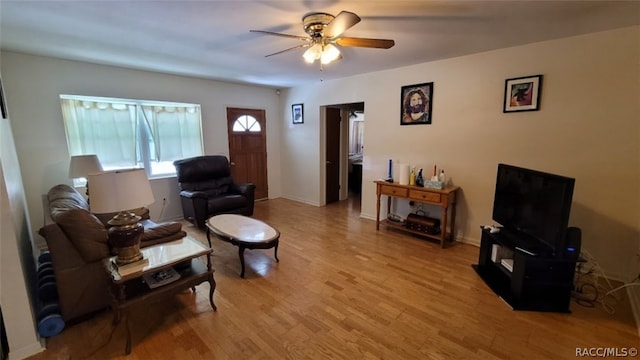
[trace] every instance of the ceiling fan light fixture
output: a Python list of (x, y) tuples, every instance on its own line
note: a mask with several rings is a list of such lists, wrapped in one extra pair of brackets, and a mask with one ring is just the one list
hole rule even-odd
[(340, 52), (338, 48), (332, 44), (326, 44), (322, 50), (322, 53), (320, 59), (321, 63), (325, 65), (330, 63), (336, 60), (341, 56)]
[(322, 55), (323, 51), (321, 44), (314, 44), (304, 52), (303, 57), (306, 62), (310, 64), (312, 64), (316, 59), (320, 59)]
[(395, 43), (393, 40), (385, 39), (350, 37), (346, 37), (342, 36), (343, 33), (361, 21), (360, 17), (354, 13), (347, 11), (342, 11), (336, 16), (321, 12), (311, 12), (303, 16), (302, 21), (304, 30), (307, 34), (307, 37), (260, 30), (250, 30), (250, 32), (254, 32), (277, 36), (297, 39), (304, 42), (303, 44), (270, 54), (264, 57), (268, 57), (301, 48), (308, 48), (302, 55), (306, 63), (313, 64), (317, 59), (321, 63), (320, 68), (329, 63), (342, 59), (342, 57), (339, 47), (356, 47), (386, 49), (393, 47)]

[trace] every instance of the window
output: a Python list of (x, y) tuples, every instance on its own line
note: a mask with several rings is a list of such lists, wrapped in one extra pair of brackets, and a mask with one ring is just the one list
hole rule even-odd
[(247, 115), (242, 115), (235, 120), (232, 128), (233, 132), (260, 132), (261, 128), (259, 123), (253, 116)]
[(203, 148), (200, 104), (176, 103), (61, 95), (61, 105), (70, 156), (89, 154), (96, 154), (105, 170), (136, 167), (145, 168), (150, 178), (175, 175), (174, 160), (203, 155)]

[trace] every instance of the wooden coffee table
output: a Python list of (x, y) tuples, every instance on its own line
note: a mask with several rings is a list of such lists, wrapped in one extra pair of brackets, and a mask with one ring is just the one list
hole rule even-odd
[[(136, 271), (125, 275), (120, 274), (114, 264), (116, 256), (104, 260), (104, 266), (111, 279), (110, 291), (112, 296), (112, 305), (114, 312), (113, 326), (115, 327), (124, 316), (126, 331), (126, 338), (125, 353), (129, 354), (131, 350), (131, 335), (127, 312), (132, 306), (142, 303), (148, 304), (152, 301), (177, 293), (189, 288), (195, 291), (195, 286), (205, 282), (210, 283), (209, 296), (210, 304), (213, 310), (217, 310), (213, 300), (213, 295), (216, 285), (213, 275), (210, 258), (212, 250), (199, 242), (187, 236), (182, 239), (156, 245), (141, 249), (142, 254), (148, 262)], [(144, 281), (144, 275), (159, 272), (173, 267), (180, 275), (179, 279), (164, 285), (151, 289)], [(206, 257), (206, 265), (198, 258), (202, 256)]]
[(259, 220), (240, 215), (230, 214), (223, 214), (209, 218), (206, 223), (207, 227), (207, 239), (211, 247), (210, 233), (214, 233), (221, 240), (231, 243), (239, 248), (239, 256), (241, 264), (241, 272), (240, 276), (244, 278), (245, 268), (244, 253), (245, 249), (264, 249), (275, 248), (274, 255), (276, 262), (279, 262), (277, 255), (280, 234), (278, 230)]

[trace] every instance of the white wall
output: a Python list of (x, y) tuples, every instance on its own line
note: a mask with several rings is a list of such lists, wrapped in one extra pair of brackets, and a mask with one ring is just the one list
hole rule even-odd
[[(375, 218), (375, 180), (386, 177), (389, 158), (431, 170), (434, 163), (444, 168), (455, 184), (461, 186), (456, 223), (457, 239), (478, 244), (480, 235), (479, 226), (490, 223), (497, 163), (502, 162), (577, 178), (570, 224), (583, 229), (583, 247), (598, 260), (608, 276), (625, 280), (635, 277), (640, 269), (640, 265), (635, 255), (640, 247), (640, 111), (640, 26), (617, 30), (526, 45), (337, 80), (320, 82), (291, 89), (284, 93), (283, 119), (292, 103), (305, 103), (305, 124), (293, 126), (286, 120), (282, 135), (283, 161), (289, 165), (282, 172), (283, 196), (315, 204), (322, 204), (323, 124), (318, 109), (322, 105), (364, 101), (366, 119), (362, 203), (362, 217)], [(433, 125), (399, 126), (401, 86), (434, 81)], [(505, 78), (544, 74), (540, 111), (503, 114), (502, 109)]]
[[(29, 212), (33, 221), (34, 233), (42, 226), (42, 214), (41, 195), (54, 185), (61, 183), (71, 184), (71, 180), (67, 178), (69, 159), (59, 98), (59, 94), (68, 94), (195, 103), (201, 104), (205, 154), (228, 154), (226, 107), (235, 107), (265, 109), (267, 121), (268, 183), (270, 197), (279, 197), (280, 149), (279, 143), (280, 125), (280, 101), (275, 89), (170, 75), (8, 52), (2, 52), (2, 65), (7, 101), (11, 109), (18, 154), (26, 190)], [(156, 202), (150, 206), (151, 218), (161, 220), (181, 218), (182, 214), (176, 177), (151, 180)], [(162, 209), (162, 199), (166, 197), (166, 208)]]
[(28, 216), (26, 209), (25, 193), (22, 182), (10, 121), (0, 118), (0, 305), (3, 316), (11, 358), (17, 359), (26, 357), (42, 350), (36, 331), (36, 311), (32, 305), (33, 296), (28, 296), (35, 290), (35, 260), (33, 256), (31, 244), (31, 235)]

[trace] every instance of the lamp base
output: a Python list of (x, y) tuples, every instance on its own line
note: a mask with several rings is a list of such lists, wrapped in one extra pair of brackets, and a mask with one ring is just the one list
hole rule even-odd
[(116, 251), (117, 251), (116, 264), (120, 266), (135, 262), (143, 259), (143, 255), (140, 251), (139, 245), (135, 245), (130, 247), (117, 248)]
[(108, 231), (110, 244), (114, 249), (117, 254), (116, 260), (116, 264), (120, 266), (141, 260), (144, 257), (140, 251), (140, 241), (144, 231), (142, 224), (137, 222), (130, 224), (110, 227)]

